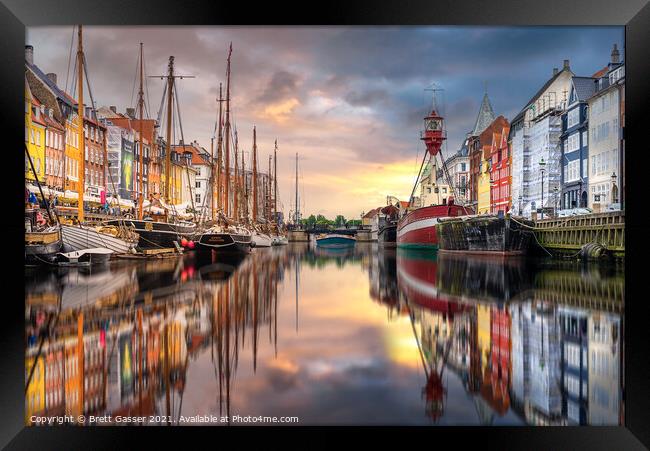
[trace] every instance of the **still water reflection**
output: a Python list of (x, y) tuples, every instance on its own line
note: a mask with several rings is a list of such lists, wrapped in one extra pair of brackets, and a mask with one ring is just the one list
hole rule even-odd
[(214, 424), (205, 416), (226, 417), (232, 425), (234, 416), (298, 417), (300, 424), (535, 424), (539, 425), (616, 424), (623, 423), (623, 273), (621, 269), (543, 262), (460, 259), (427, 253), (386, 250), (359, 243), (353, 250), (327, 251), (300, 244), (254, 251), (247, 258), (200, 261), (194, 256), (143, 262), (119, 262), (93, 269), (30, 270), (26, 277), (26, 422), (43, 415), (102, 415), (146, 417), (145, 424), (184, 424), (184, 419)]

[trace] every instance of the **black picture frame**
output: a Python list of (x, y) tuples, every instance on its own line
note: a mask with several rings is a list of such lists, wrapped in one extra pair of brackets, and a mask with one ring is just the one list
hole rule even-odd
[[(0, 95), (0, 122), (4, 130), (2, 169), (4, 204), (1, 229), (3, 233), (3, 308), (0, 347), (4, 356), (0, 371), (0, 386), (2, 413), (0, 424), (0, 444), (10, 449), (133, 449), (135, 436), (143, 445), (152, 439), (169, 445), (175, 442), (186, 446), (197, 441), (219, 444), (213, 428), (142, 428), (134, 434), (133, 428), (77, 428), (73, 427), (25, 428), (23, 424), (24, 395), (23, 288), (17, 283), (21, 273), (23, 223), (21, 217), (23, 158), (17, 151), (22, 148), (25, 26), (86, 24), (91, 25), (397, 25), (624, 25), (625, 30), (627, 145), (632, 159), (626, 159), (627, 238), (624, 334), (625, 427), (605, 427), (532, 428), (534, 427), (409, 429), (400, 428), (366, 429), (371, 437), (383, 441), (390, 436), (409, 443), (421, 438), (439, 443), (466, 444), (468, 440), (500, 449), (643, 449), (650, 446), (650, 383), (647, 329), (648, 303), (643, 297), (648, 237), (645, 202), (649, 144), (643, 142), (647, 131), (650, 89), (650, 6), (647, 0), (616, 2), (609, 0), (507, 0), (480, 2), (470, 0), (393, 2), (382, 4), (372, 1), (304, 3), (293, 5), (270, 2), (261, 3), (196, 0), (177, 1), (165, 0), (124, 1), (72, 0), (45, 1), (1, 0), (0, 8), (2, 65)], [(247, 440), (259, 436), (244, 428), (234, 428), (230, 433)], [(327, 431), (318, 431), (318, 444), (338, 444)], [(313, 438), (299, 438), (290, 430), (291, 441), (300, 447), (314, 442)], [(414, 439), (413, 432), (423, 435)]]

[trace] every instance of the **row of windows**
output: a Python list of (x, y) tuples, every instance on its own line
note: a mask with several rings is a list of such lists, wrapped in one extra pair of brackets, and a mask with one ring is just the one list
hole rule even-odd
[(591, 108), (591, 115), (596, 116), (604, 113), (608, 111), (612, 106), (618, 108), (617, 96), (618, 97), (617, 91), (611, 91), (603, 95), (599, 98), (593, 101), (590, 106)]
[(66, 176), (72, 179), (73, 179), (77, 180), (79, 175), (79, 162), (76, 160), (66, 157)]
[(104, 160), (104, 157), (102, 149), (97, 149), (93, 147), (90, 148), (90, 160), (89, 157), (89, 147), (87, 144), (85, 147), (85, 159), (90, 162), (93, 163), (99, 164), (103, 164)]
[(51, 132), (50, 130), (46, 130), (46, 146), (52, 148), (60, 150), (64, 150), (64, 143), (63, 134)]
[(104, 179), (103, 174), (99, 171), (94, 170), (90, 170), (90, 173), (88, 168), (85, 168), (85, 180), (87, 184), (92, 185), (104, 185), (103, 180)]
[(579, 123), (580, 109), (581, 108), (577, 107), (569, 111), (567, 115), (567, 129), (572, 127), (578, 124)]
[(604, 175), (611, 174), (611, 172), (618, 172), (618, 153), (617, 149), (612, 149), (612, 150), (600, 153), (596, 155), (591, 156), (591, 176), (600, 175)]
[(76, 133), (66, 133), (66, 144), (71, 147), (78, 148), (79, 139), (79, 135)]
[(497, 188), (493, 188), (492, 191), (492, 197), (495, 199), (500, 198), (498, 199), (505, 198), (509, 196), (510, 196), (510, 185), (509, 184), (505, 185), (504, 185)]
[(102, 130), (92, 126), (89, 127), (89, 124), (85, 124), (84, 128), (85, 132), (85, 136), (89, 139), (94, 142), (100, 143), (104, 141), (103, 140), (104, 135)]

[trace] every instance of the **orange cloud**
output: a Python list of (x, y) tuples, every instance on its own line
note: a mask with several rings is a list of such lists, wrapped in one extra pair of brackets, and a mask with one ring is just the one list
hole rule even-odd
[(295, 98), (291, 98), (268, 106), (264, 108), (262, 112), (259, 116), (262, 118), (267, 119), (279, 123), (283, 123), (287, 121), (292, 113), (296, 107), (300, 105), (299, 100)]

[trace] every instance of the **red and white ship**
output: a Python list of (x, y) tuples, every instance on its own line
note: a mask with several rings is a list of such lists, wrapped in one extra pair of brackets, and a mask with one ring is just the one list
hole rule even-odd
[[(399, 220), (397, 227), (397, 247), (426, 248), (437, 248), (438, 242), (436, 231), (436, 226), (439, 218), (448, 217), (454, 217), (473, 214), (470, 209), (462, 205), (456, 205), (451, 197), (445, 205), (432, 205), (411, 210)], [(423, 167), (427, 157), (434, 158), (438, 155), (442, 158), (440, 151), (441, 146), (446, 137), (443, 125), (445, 119), (436, 113), (435, 105), (430, 114), (424, 118), (425, 129), (421, 139), (425, 142), (427, 149), (422, 163)], [(443, 171), (447, 171), (443, 160), (442, 165)], [(420, 176), (419, 173), (416, 187), (419, 182)], [(411, 194), (411, 203), (414, 198)]]

